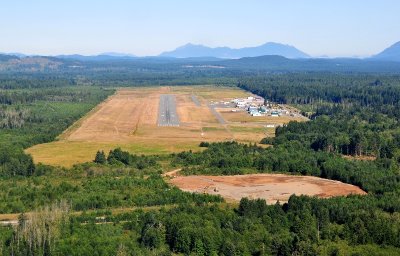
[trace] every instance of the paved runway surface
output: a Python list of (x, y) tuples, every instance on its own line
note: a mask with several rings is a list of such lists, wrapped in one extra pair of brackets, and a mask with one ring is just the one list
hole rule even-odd
[(210, 110), (214, 115), (216, 117), (220, 124), (225, 125), (226, 123), (226, 122), (222, 116), (215, 108), (215, 106), (209, 104), (208, 106)]
[(158, 118), (158, 126), (179, 126), (180, 123), (178, 115), (176, 109), (176, 100), (174, 95), (165, 94), (161, 94), (160, 97), (159, 107)]
[(201, 105), (201, 104), (199, 100), (196, 95), (191, 95), (192, 100), (195, 104), (196, 106), (200, 107)]

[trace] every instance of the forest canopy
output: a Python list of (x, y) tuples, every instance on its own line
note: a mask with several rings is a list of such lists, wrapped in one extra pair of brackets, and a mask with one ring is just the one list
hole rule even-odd
[[(232, 141), (215, 143), (201, 142), (201, 152), (186, 151), (169, 155), (135, 155), (118, 148), (105, 152), (100, 149), (93, 157), (93, 162), (74, 166), (68, 169), (34, 164), (32, 158), (22, 150), (34, 144), (52, 141), (66, 128), (113, 92), (97, 85), (103, 83), (109, 87), (115, 79), (109, 74), (91, 80), (90, 76), (71, 79), (34, 77), (29, 83), (12, 76), (0, 81), (0, 120), (0, 212), (20, 214), (17, 225), (0, 227), (0, 250), (5, 255), (132, 255), (359, 255), (400, 255), (400, 138), (399, 119), (400, 80), (397, 75), (383, 74), (283, 73), (242, 72), (234, 80), (238, 86), (264, 97), (268, 101), (295, 106), (311, 119), (307, 122), (292, 122), (277, 128), (274, 137), (267, 137), (260, 141), (270, 147)], [(227, 203), (219, 196), (186, 193), (170, 185), (161, 174), (167, 169), (181, 169), (183, 174), (229, 175), (255, 173), (286, 173), (296, 175), (309, 175), (341, 181), (361, 187), (369, 195), (341, 197), (326, 199), (292, 195), (287, 203), (267, 205), (265, 200), (244, 198), (236, 204)], [(218, 71), (209, 73), (205, 71), (188, 82), (195, 84), (216, 77), (223, 83), (234, 85), (231, 72), (225, 77)], [(174, 76), (184, 80), (175, 73), (147, 79), (149, 73), (134, 78), (142, 84), (168, 80)], [(121, 84), (131, 79), (132, 73), (115, 82)], [(49, 209), (58, 214), (50, 218)], [(33, 211), (38, 213), (32, 217), (28, 213)]]

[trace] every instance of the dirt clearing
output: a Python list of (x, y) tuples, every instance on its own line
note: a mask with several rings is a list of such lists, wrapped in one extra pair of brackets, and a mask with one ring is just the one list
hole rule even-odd
[(337, 196), (345, 196), (351, 194), (365, 195), (366, 193), (358, 187), (337, 181), (308, 176), (296, 176), (277, 174), (253, 174), (249, 175), (221, 176), (179, 176), (170, 180), (170, 183), (178, 187), (184, 191), (220, 195), (228, 200), (238, 201), (244, 197), (251, 199), (261, 198), (266, 200), (270, 205), (278, 201), (283, 202), (287, 202), (289, 198), (292, 194), (301, 195), (316, 196), (322, 198), (327, 198)]

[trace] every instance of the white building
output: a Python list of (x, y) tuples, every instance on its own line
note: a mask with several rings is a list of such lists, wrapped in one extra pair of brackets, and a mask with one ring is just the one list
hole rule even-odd
[(279, 117), (280, 116), (279, 112), (275, 111), (273, 111), (272, 113), (271, 111), (271, 116), (274, 117)]

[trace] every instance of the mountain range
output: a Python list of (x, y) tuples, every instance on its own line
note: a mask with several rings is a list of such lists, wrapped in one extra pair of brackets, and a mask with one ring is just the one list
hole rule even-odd
[[(115, 61), (122, 60), (126, 61), (133, 60), (159, 60), (163, 59), (165, 61), (172, 59), (187, 61), (191, 60), (196, 61), (216, 61), (220, 59), (237, 59), (250, 57), (271, 56), (281, 56), (290, 59), (301, 59), (299, 60), (313, 59), (314, 58), (293, 46), (277, 43), (270, 42), (259, 46), (253, 47), (247, 47), (236, 49), (225, 47), (218, 47), (214, 48), (201, 45), (189, 44), (179, 47), (172, 51), (164, 52), (157, 56), (147, 57), (140, 57), (130, 54), (109, 52), (96, 55), (88, 56), (76, 54), (68, 55), (58, 55), (53, 57), (60, 59), (86, 61)], [(393, 61), (400, 62), (400, 41), (383, 50), (384, 51), (363, 60), (374, 61)], [(2, 60), (13, 58), (9, 56), (14, 56), (20, 58), (35, 57), (35, 55), (27, 55), (20, 53), (10, 53), (4, 54), (0, 53)], [(333, 59), (327, 57), (324, 59)], [(360, 58), (351, 58), (355, 60)]]
[(400, 42), (397, 42), (380, 53), (376, 55), (372, 56), (372, 59), (384, 60), (389, 61), (400, 61)]
[(277, 55), (292, 59), (305, 58), (309, 58), (310, 56), (303, 52), (292, 46), (273, 42), (268, 43), (254, 47), (249, 47), (234, 49), (227, 47), (219, 47), (213, 48), (201, 45), (197, 45), (189, 43), (183, 46), (179, 47), (172, 51), (166, 52), (159, 55), (161, 57), (188, 58), (189, 57), (212, 57), (229, 59), (233, 59), (247, 57), (254, 57), (268, 55)]
[(68, 55), (60, 55), (54, 56), (61, 59), (70, 59), (84, 61), (103, 61), (127, 59), (133, 59), (137, 58), (136, 56), (131, 54), (117, 53), (113, 53), (109, 52), (111, 53), (102, 53), (98, 55), (93, 55), (89, 56), (76, 54)]

